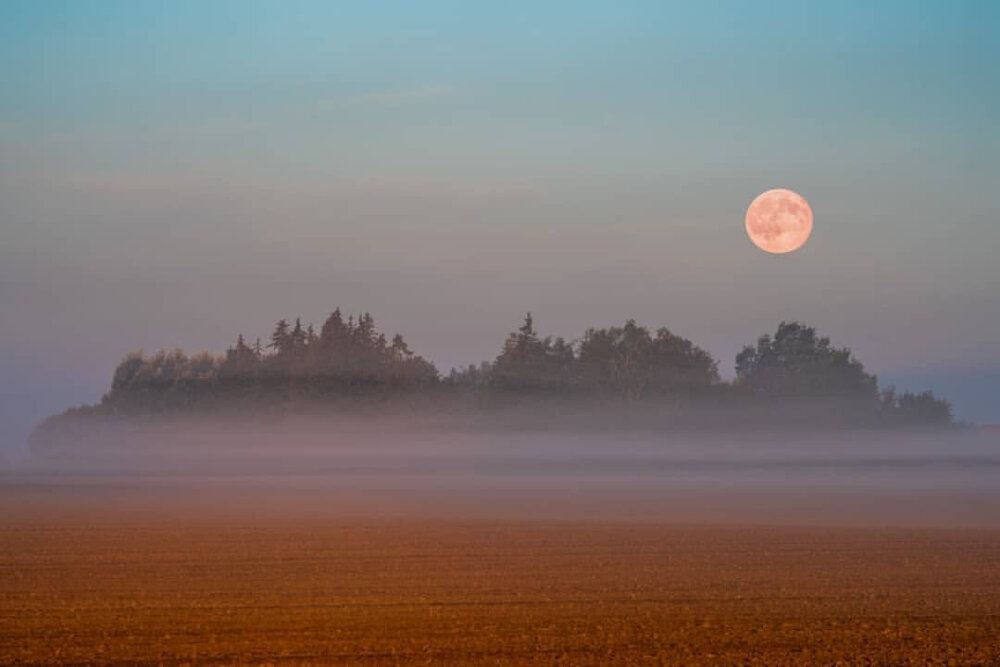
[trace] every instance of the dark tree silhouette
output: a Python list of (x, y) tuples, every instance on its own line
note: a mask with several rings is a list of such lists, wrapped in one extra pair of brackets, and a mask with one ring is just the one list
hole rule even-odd
[(521, 327), (508, 335), (501, 352), (492, 365), (491, 385), (496, 389), (502, 391), (552, 392), (569, 389), (572, 385), (575, 359), (571, 346), (561, 339), (540, 339), (535, 331), (532, 315), (528, 313)]
[(765, 335), (758, 339), (756, 347), (746, 346), (736, 357), (737, 384), (772, 396), (785, 397), (828, 397), (876, 399), (878, 390), (876, 377), (866, 373), (861, 363), (854, 358), (849, 349), (832, 347), (828, 338), (817, 336), (815, 329), (796, 322), (781, 322), (773, 337)]
[(693, 399), (714, 401), (702, 415), (735, 406), (734, 416), (754, 414), (747, 423), (791, 424), (790, 414), (804, 426), (876, 425), (936, 427), (952, 424), (951, 405), (928, 392), (898, 394), (890, 387), (879, 393), (876, 380), (846, 348), (837, 348), (803, 323), (782, 322), (773, 335), (762, 336), (755, 346), (747, 346), (736, 356), (736, 379), (732, 385), (720, 381), (716, 362), (706, 351), (663, 327), (653, 332), (629, 319), (620, 327), (587, 330), (579, 341), (539, 336), (530, 312), (520, 327), (508, 335), (496, 361), (453, 371), (443, 380), (433, 365), (412, 351), (401, 335), (388, 336), (378, 331), (370, 312), (345, 319), (337, 308), (317, 331), (299, 319), (277, 321), (266, 350), (258, 338), (251, 348), (241, 333), (220, 358), (204, 352), (189, 357), (179, 350), (128, 354), (115, 370), (110, 389), (98, 405), (70, 411), (58, 420), (236, 408), (240, 410), (282, 408), (327, 400), (361, 400), (382, 403), (394, 396), (405, 396), (409, 406), (416, 395), (442, 400), (473, 400), (466, 405), (488, 404), (493, 397), (521, 396), (542, 402), (550, 398), (598, 398), (650, 404), (666, 400), (673, 408), (687, 406)]
[(649, 395), (686, 394), (718, 383), (717, 363), (703, 350), (663, 328), (654, 336), (630, 319), (622, 328), (589, 329), (576, 347), (562, 339), (538, 338), (530, 312), (520, 330), (508, 335), (503, 350), (492, 366), (492, 385), (505, 390), (530, 391), (556, 391), (575, 394), (602, 394), (636, 400)]
[(891, 386), (882, 391), (880, 398), (881, 407), (884, 418), (891, 423), (904, 425), (930, 427), (937, 427), (951, 425), (953, 418), (951, 404), (947, 401), (936, 397), (931, 391), (916, 393), (907, 392), (897, 396), (894, 387)]
[(267, 353), (258, 341), (251, 349), (242, 333), (221, 358), (204, 353), (188, 357), (178, 350), (146, 356), (139, 352), (128, 355), (115, 370), (111, 390), (102, 400), (102, 405), (119, 412), (159, 412), (188, 407), (201, 408), (222, 403), (260, 403), (281, 404), (326, 396), (358, 397), (378, 392), (397, 392), (431, 387), (440, 381), (433, 365), (413, 353), (400, 335), (394, 335), (391, 345), (375, 328), (374, 318), (368, 313), (345, 323), (338, 309), (328, 319), (318, 335), (311, 325), (304, 326), (298, 317), (292, 327), (284, 318), (276, 324)]
[(682, 394), (705, 388), (718, 383), (717, 362), (706, 352), (689, 341), (673, 334), (666, 328), (659, 329), (653, 338), (649, 330), (636, 324), (635, 320), (628, 320), (623, 327), (587, 331), (580, 345), (579, 360), (582, 375), (589, 387), (619, 394), (634, 400), (649, 394)]

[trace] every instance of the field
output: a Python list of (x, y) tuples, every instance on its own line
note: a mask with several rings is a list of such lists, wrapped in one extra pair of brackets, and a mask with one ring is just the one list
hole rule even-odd
[(0, 663), (158, 663), (543, 664), (1000, 664), (1000, 532), (993, 529), (849, 528), (569, 520), (349, 517), (332, 514), (199, 509), (197, 503), (163, 503), (131, 510), (110, 499), (89, 504), (13, 502), (8, 492), (0, 519)]

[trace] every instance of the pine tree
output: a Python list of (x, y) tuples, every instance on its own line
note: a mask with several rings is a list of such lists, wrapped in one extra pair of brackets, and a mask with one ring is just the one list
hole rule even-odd
[(412, 354), (402, 336), (398, 333), (393, 336), (391, 347), (391, 351), (394, 359), (401, 361), (411, 356)]
[(306, 342), (306, 333), (301, 324), (301, 320), (298, 316), (295, 321), (295, 324), (290, 335), (291, 346), (294, 350), (298, 351), (303, 348)]
[(271, 336), (271, 342), (268, 347), (275, 350), (276, 354), (280, 355), (289, 351), (291, 347), (291, 341), (288, 322), (282, 318), (277, 323), (274, 331)]

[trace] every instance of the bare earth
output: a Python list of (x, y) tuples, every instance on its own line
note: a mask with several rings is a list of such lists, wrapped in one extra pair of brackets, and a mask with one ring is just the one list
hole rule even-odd
[(769, 526), (573, 520), (516, 521), (493, 518), (351, 518), (328, 513), (214, 511), (193, 501), (126, 509), (113, 498), (92, 503), (42, 502), (9, 491), (0, 497), (0, 663), (176, 663), (217, 661), (229, 663), (744, 664), (1000, 664), (1000, 530), (982, 529)]

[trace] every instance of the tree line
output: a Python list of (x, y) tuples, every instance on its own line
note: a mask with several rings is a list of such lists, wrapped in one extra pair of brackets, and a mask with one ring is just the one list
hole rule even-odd
[(529, 313), (517, 330), (509, 333), (496, 359), (441, 375), (433, 364), (411, 351), (401, 334), (389, 338), (378, 330), (370, 313), (345, 318), (339, 309), (334, 311), (318, 330), (297, 320), (279, 320), (266, 343), (257, 338), (251, 345), (241, 334), (222, 356), (205, 353), (189, 356), (179, 350), (129, 354), (115, 369), (111, 388), (95, 409), (114, 414), (159, 413), (230, 406), (297, 406), (340, 400), (372, 401), (419, 397), (441, 401), (470, 401), (477, 406), (514, 402), (543, 403), (547, 398), (612, 400), (635, 404), (731, 405), (757, 411), (807, 402), (839, 411), (845, 422), (940, 426), (952, 423), (951, 405), (930, 392), (897, 394), (891, 386), (880, 391), (876, 376), (868, 373), (848, 348), (838, 348), (811, 327), (795, 322), (782, 322), (775, 331), (744, 347), (735, 360), (736, 379), (729, 383), (720, 378), (717, 361), (708, 352), (664, 327), (653, 331), (629, 319), (622, 326), (588, 330), (576, 341), (540, 336)]
[(129, 354), (115, 369), (110, 392), (102, 398), (102, 403), (120, 411), (168, 411), (181, 407), (212, 405), (221, 402), (283, 404), (337, 397), (359, 397), (375, 394), (394, 394), (433, 389), (440, 381), (439, 373), (432, 364), (411, 351), (401, 335), (397, 334), (390, 340), (376, 329), (373, 317), (367, 313), (345, 319), (338, 308), (326, 320), (318, 332), (311, 325), (303, 327), (299, 318), (292, 324), (283, 319), (278, 321), (266, 345), (258, 338), (250, 345), (241, 333), (235, 343), (220, 356), (204, 353), (188, 357), (182, 350), (162, 351), (148, 356), (140, 352)]

